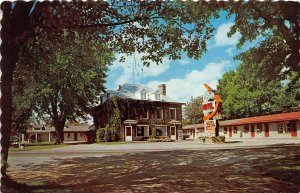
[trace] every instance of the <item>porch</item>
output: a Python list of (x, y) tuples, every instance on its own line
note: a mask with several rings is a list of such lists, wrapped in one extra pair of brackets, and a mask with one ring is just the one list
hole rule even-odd
[(145, 141), (152, 136), (152, 132), (155, 132), (155, 136), (158, 138), (169, 138), (175, 140), (176, 140), (177, 135), (176, 126), (160, 125), (126, 125), (124, 126), (125, 134), (125, 141)]

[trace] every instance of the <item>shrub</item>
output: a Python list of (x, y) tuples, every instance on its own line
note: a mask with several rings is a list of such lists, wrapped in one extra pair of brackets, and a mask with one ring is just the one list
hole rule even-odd
[(104, 141), (105, 129), (107, 128), (99, 128), (96, 133), (96, 141), (99, 142), (103, 142)]
[(154, 126), (152, 129), (151, 138), (154, 139), (156, 138), (156, 128)]
[(111, 137), (112, 131), (111, 133), (111, 128), (105, 128), (104, 141), (105, 142), (111, 142), (112, 140), (112, 135)]
[(160, 136), (162, 137), (151, 138), (153, 137), (148, 138), (147, 141), (152, 142), (170, 142), (175, 141), (168, 137), (164, 137)]
[(225, 143), (225, 136), (219, 136), (215, 137), (215, 136), (210, 137), (206, 136), (200, 136), (198, 139), (204, 143), (206, 142), (211, 143), (219, 143), (219, 144), (221, 143)]
[(96, 136), (96, 140), (98, 143), (101, 142), (114, 142), (119, 140), (118, 133), (116, 130), (117, 129), (111, 128), (101, 128), (97, 130)]

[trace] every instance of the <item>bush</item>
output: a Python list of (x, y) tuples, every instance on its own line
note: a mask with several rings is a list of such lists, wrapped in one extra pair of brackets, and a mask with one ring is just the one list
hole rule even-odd
[(111, 142), (112, 140), (112, 135), (111, 137), (112, 131), (111, 133), (111, 128), (105, 128), (104, 141), (105, 142)]
[(111, 128), (111, 141), (114, 141), (115, 142), (119, 140), (119, 137), (118, 132), (116, 128)]
[(154, 139), (156, 138), (156, 128), (154, 126), (152, 129), (151, 138)]
[(119, 137), (118, 139), (118, 134), (115, 129), (111, 128), (101, 128), (97, 130), (96, 136), (96, 140), (98, 143), (101, 142), (113, 142), (118, 141)]
[(99, 128), (96, 133), (96, 141), (99, 142), (103, 142), (104, 141), (105, 129), (107, 128)]
[(151, 137), (147, 139), (147, 141), (152, 142), (171, 142), (175, 140), (172, 140), (172, 139), (168, 137), (161, 136), (159, 137), (153, 138)]
[(218, 144), (222, 143), (225, 143), (225, 136), (219, 136), (215, 137), (215, 136), (210, 137), (206, 136), (200, 136), (198, 139), (204, 143), (208, 142), (209, 143), (220, 143)]

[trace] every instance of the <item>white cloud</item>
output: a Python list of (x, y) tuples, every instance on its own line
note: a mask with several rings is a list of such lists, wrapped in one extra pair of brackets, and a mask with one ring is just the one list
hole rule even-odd
[(185, 77), (181, 79), (171, 79), (165, 82), (159, 81), (153, 81), (148, 83), (147, 85), (155, 90), (157, 87), (157, 85), (164, 83), (166, 84), (167, 94), (169, 97), (175, 101), (186, 102), (190, 100), (191, 96), (195, 97), (204, 95), (205, 89), (203, 84), (207, 83), (209, 85), (213, 88), (216, 88), (218, 81), (221, 77), (230, 64), (230, 61), (222, 61), (218, 63), (209, 63), (201, 70), (194, 70), (190, 72), (186, 73)]
[(184, 66), (190, 64), (190, 61), (187, 59), (181, 59), (183, 60), (179, 60), (178, 63)]
[[(143, 63), (141, 59), (143, 55), (143, 53), (135, 53), (134, 55), (128, 56), (124, 54), (118, 54), (115, 61), (111, 67), (110, 66), (111, 71), (120, 69), (123, 71), (120, 76), (120, 77), (115, 80), (114, 84), (117, 85), (121, 85), (125, 83), (129, 83), (133, 81), (137, 81), (137, 82), (141, 79), (147, 77), (155, 77), (161, 74), (167, 70), (170, 66), (170, 60), (164, 57), (162, 63), (158, 65), (154, 62), (150, 62), (150, 66), (148, 67), (143, 66)], [(125, 56), (125, 62), (119, 62), (119, 59), (123, 56)]]
[(217, 32), (215, 36), (215, 46), (222, 46), (233, 45), (237, 44), (238, 41), (241, 36), (240, 33), (236, 33), (234, 34), (229, 38), (227, 35), (228, 31), (229, 33), (230, 27), (234, 24), (232, 23), (223, 23), (217, 30)]
[(225, 50), (226, 52), (229, 56), (233, 56), (233, 47), (231, 47)]

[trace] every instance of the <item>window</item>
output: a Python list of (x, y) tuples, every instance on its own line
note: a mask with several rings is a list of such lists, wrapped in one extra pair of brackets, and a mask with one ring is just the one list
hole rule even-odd
[(141, 93), (141, 98), (142, 100), (146, 100), (146, 93), (147, 92), (143, 91)]
[(160, 93), (155, 93), (155, 100), (160, 100)]
[(236, 127), (233, 127), (233, 133), (235, 133), (236, 134), (238, 130), (238, 127), (234, 126)]
[(249, 132), (249, 125), (244, 125), (244, 132), (247, 133)]
[(227, 127), (224, 127), (224, 134), (227, 134), (228, 130)]
[(137, 126), (137, 136), (144, 136), (144, 126)]
[(126, 127), (126, 136), (131, 136), (131, 127)]
[(284, 133), (284, 129), (285, 131), (284, 126), (284, 122), (280, 122), (279, 124), (278, 122), (278, 133)]
[(148, 111), (144, 111), (146, 112), (142, 112), (140, 116), (141, 119), (148, 119)]
[(72, 137), (70, 136), (70, 132), (67, 133), (67, 138), (68, 138)]
[(171, 135), (175, 135), (175, 127), (171, 127)]
[(260, 123), (258, 124), (257, 125), (257, 132), (262, 132), (262, 124)]
[(155, 114), (156, 119), (163, 119), (163, 110), (161, 109), (156, 109), (156, 116)]
[(285, 132), (288, 133), (290, 133), (292, 130), (292, 123), (291, 122), (287, 122), (286, 124), (286, 128)]
[(171, 108), (170, 107), (169, 112), (170, 119), (176, 120), (176, 109), (175, 108)]

